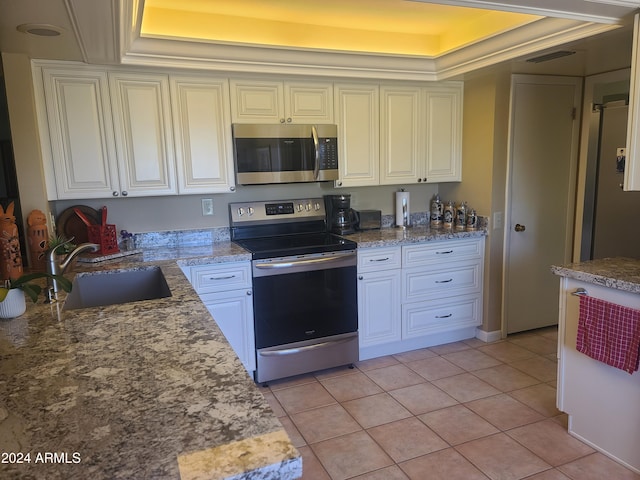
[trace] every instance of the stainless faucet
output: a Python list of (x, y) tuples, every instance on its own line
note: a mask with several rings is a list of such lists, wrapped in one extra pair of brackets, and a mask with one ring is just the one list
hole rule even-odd
[[(100, 246), (93, 243), (82, 243), (69, 253), (59, 265), (57, 261), (54, 247), (48, 254), (47, 261), (47, 272), (53, 275), (63, 275), (75, 257), (81, 253), (88, 250), (95, 251), (99, 250)], [(47, 278), (48, 286), (48, 301), (55, 301), (57, 298), (57, 294), (59, 290), (58, 282), (53, 278)], [(72, 240), (70, 240), (61, 245), (67, 245)]]

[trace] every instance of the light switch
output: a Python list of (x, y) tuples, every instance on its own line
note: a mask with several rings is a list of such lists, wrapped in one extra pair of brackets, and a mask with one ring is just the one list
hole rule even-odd
[(214, 210), (213, 199), (211, 198), (205, 198), (201, 200), (202, 204), (202, 215), (205, 216), (209, 216), (214, 215)]
[(493, 229), (496, 230), (501, 229), (503, 228), (504, 220), (504, 213), (502, 212), (495, 212), (493, 215)]

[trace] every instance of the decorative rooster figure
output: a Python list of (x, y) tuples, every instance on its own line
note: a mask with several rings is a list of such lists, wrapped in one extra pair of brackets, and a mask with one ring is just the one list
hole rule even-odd
[(27, 231), (27, 235), (29, 247), (31, 266), (34, 271), (44, 271), (46, 267), (45, 259), (48, 240), (48, 231), (46, 223), (46, 215), (41, 211), (36, 209), (31, 212), (27, 218), (28, 227)]
[(3, 280), (12, 279), (16, 279), (23, 274), (23, 269), (17, 225), (15, 224), (14, 207), (14, 202), (11, 202), (5, 211), (0, 204), (0, 278)]

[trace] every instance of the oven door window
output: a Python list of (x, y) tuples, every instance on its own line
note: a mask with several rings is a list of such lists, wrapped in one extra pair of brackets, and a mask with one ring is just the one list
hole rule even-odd
[(356, 266), (335, 268), (254, 278), (254, 309), (256, 344), (257, 349), (357, 331), (357, 299)]

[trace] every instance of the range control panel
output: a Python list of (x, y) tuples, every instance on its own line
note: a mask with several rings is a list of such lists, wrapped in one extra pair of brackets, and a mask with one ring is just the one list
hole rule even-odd
[(241, 202), (229, 204), (231, 226), (240, 224), (255, 223), (276, 223), (290, 221), (316, 220), (325, 218), (324, 198), (306, 198), (304, 199), (285, 200), (279, 201)]

